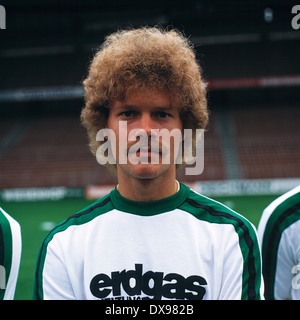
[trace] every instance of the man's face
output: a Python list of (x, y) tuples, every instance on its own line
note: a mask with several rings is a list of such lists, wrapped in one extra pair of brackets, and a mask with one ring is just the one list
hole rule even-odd
[[(109, 107), (109, 114), (107, 122), (107, 127), (115, 132), (116, 138), (116, 150), (117, 168), (118, 174), (128, 175), (140, 179), (152, 179), (172, 171), (175, 172), (174, 155), (178, 149), (178, 141), (174, 144), (174, 139), (171, 137), (169, 146), (167, 146), (169, 152), (168, 155), (170, 160), (166, 164), (162, 157), (165, 153), (161, 151), (164, 145), (162, 136), (154, 134), (162, 129), (166, 132), (176, 131), (181, 133), (182, 129), (182, 123), (177, 110), (172, 106), (168, 95), (164, 92), (143, 90), (127, 95), (123, 101), (113, 100)], [(125, 164), (121, 164), (119, 150), (123, 150), (124, 146), (124, 138), (127, 143), (126, 156), (127, 160)], [(120, 130), (119, 122), (123, 120), (122, 125), (127, 124), (126, 130)], [(160, 148), (151, 148), (151, 140), (156, 141), (156, 145)], [(130, 134), (134, 136), (134, 141), (131, 141)], [(138, 164), (133, 160), (139, 159)], [(156, 159), (155, 163), (153, 163), (152, 159)], [(140, 147), (135, 149), (134, 145)]]

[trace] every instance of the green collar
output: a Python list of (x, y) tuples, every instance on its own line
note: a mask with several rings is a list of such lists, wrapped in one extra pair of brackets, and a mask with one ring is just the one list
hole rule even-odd
[(120, 211), (126, 212), (143, 216), (150, 216), (174, 210), (179, 206), (185, 201), (190, 190), (191, 189), (181, 183), (180, 184), (180, 190), (175, 194), (169, 197), (162, 199), (154, 201), (135, 201), (127, 199), (120, 195), (116, 188), (110, 192), (110, 197), (113, 204), (116, 209)]

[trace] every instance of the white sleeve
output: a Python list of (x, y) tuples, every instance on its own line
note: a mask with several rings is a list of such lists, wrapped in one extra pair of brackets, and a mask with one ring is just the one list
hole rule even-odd
[(299, 277), (300, 269), (300, 220), (299, 220), (284, 230), (281, 236), (278, 249), (276, 270), (274, 292), (275, 290), (275, 300), (300, 300), (300, 281)]
[(243, 260), (241, 252), (238, 241), (239, 241), (237, 234), (234, 235), (237, 237), (232, 237), (229, 241), (226, 246), (226, 251), (224, 255), (225, 258), (222, 273), (222, 286), (218, 300), (241, 300), (242, 286)]
[(76, 299), (72, 287), (69, 277), (66, 264), (64, 260), (64, 256), (60, 249), (60, 246), (53, 239), (48, 245), (47, 249), (46, 254), (42, 276), (43, 300), (72, 300)]
[(297, 264), (293, 266), (292, 271), (293, 276), (292, 283), (292, 287), (291, 296), (292, 300), (300, 300), (300, 253), (298, 250)]
[[(261, 261), (261, 256), (256, 231), (252, 224), (248, 224), (248, 228), (252, 228), (251, 232), (252, 236), (250, 238), (250, 232), (247, 236), (247, 241), (245, 233), (239, 237), (237, 233), (229, 239), (227, 241), (224, 257), (225, 257), (222, 277), (222, 286), (219, 298), (221, 300), (228, 300), (255, 299), (259, 300), (264, 298), (263, 294), (264, 286), (262, 278)], [(247, 242), (247, 245), (241, 246), (241, 242)]]

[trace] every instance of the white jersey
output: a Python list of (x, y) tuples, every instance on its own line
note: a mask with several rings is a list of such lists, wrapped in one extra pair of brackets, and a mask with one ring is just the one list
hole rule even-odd
[(41, 247), (36, 270), (34, 295), (36, 299), (103, 299), (126, 300), (151, 299), (158, 300), (183, 299), (261, 299), (261, 261), (259, 247), (255, 229), (248, 220), (217, 202), (198, 194), (182, 184), (180, 190), (171, 197), (151, 202), (136, 202), (123, 198), (116, 189), (87, 208), (72, 216), (54, 228), (46, 237)]
[(14, 296), (19, 270), (21, 255), (21, 234), (20, 225), (0, 207), (0, 300), (12, 300)]
[(264, 210), (258, 228), (258, 233), (260, 244), (262, 249), (263, 269), (263, 273), (265, 285), (265, 298), (273, 300), (300, 299), (300, 283), (299, 279), (300, 263), (300, 185), (292, 190), (286, 193), (275, 200)]

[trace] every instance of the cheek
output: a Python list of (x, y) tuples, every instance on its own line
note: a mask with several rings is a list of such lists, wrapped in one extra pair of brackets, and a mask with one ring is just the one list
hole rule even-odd
[(113, 119), (111, 114), (109, 115), (108, 116), (106, 123), (106, 127), (110, 129), (114, 130), (115, 125), (113, 125), (117, 122), (114, 120)]
[(109, 116), (107, 120), (106, 127), (114, 132), (116, 139), (117, 144), (119, 139), (120, 134), (120, 130), (119, 121), (113, 117), (111, 116)]

